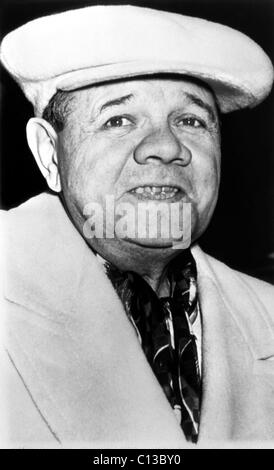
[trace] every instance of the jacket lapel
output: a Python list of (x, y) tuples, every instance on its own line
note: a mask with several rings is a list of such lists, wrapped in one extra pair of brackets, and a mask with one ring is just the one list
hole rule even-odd
[[(200, 433), (200, 444), (204, 445), (213, 441), (220, 441), (258, 439), (270, 439), (274, 431), (268, 425), (274, 412), (273, 405), (273, 381), (268, 380), (268, 384), (263, 383), (263, 371), (261, 365), (266, 363), (265, 359), (274, 356), (274, 331), (266, 310), (256, 295), (245, 283), (243, 277), (218, 261), (206, 255), (197, 246), (192, 250), (197, 263), (199, 291), (202, 313), (203, 343), (203, 394)], [(268, 372), (274, 373), (274, 361), (268, 361)], [(257, 371), (259, 367), (262, 375), (258, 378)]]
[(217, 290), (212, 282), (209, 278), (202, 276), (199, 281), (199, 295), (201, 300), (202, 320), (202, 329), (203, 333), (202, 340), (202, 362), (203, 390), (201, 416), (200, 431), (200, 440), (220, 439), (225, 440), (229, 437), (232, 423), (232, 416), (231, 411), (233, 403), (232, 389), (229, 385), (232, 381), (231, 375), (233, 371), (233, 365), (228, 361), (227, 352), (227, 337), (223, 333), (223, 329), (225, 328), (223, 316), (225, 309)]

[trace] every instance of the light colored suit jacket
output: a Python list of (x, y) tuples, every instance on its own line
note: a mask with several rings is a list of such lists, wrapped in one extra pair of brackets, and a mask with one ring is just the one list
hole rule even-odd
[[(64, 210), (57, 196), (43, 194), (4, 214), (8, 234), (5, 238), (4, 257), (7, 261), (4, 279), (4, 294), (1, 307), (2, 348), (0, 356), (1, 370), (0, 427), (2, 447), (112, 447), (183, 448), (188, 446), (176, 418), (143, 353), (135, 333), (113, 288), (97, 259), (74, 227)], [(197, 245), (192, 250), (197, 263), (203, 334), (202, 355), (203, 392), (199, 447), (238, 446), (274, 446), (274, 288), (270, 285), (234, 271), (218, 261), (204, 254)]]

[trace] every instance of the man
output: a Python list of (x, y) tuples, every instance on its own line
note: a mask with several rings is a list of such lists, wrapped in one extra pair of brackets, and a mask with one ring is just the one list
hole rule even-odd
[(6, 225), (5, 250), (3, 351), (1, 355), (3, 384), (1, 404), (6, 412), (1, 439), (12, 446), (164, 447), (215, 446), (217, 441), (238, 445), (274, 439), (274, 360), (274, 291), (272, 286), (234, 271), (201, 251), (196, 242), (209, 224), (217, 200), (220, 177), (220, 136), (219, 113), (256, 105), (268, 95), (273, 82), (273, 67), (262, 49), (246, 36), (227, 27), (195, 18), (129, 6), (95, 6), (42, 18), (29, 23), (9, 34), (2, 43), (1, 60), (34, 105), (35, 115), (27, 125), (28, 143), (51, 192), (34, 198), (3, 216)]

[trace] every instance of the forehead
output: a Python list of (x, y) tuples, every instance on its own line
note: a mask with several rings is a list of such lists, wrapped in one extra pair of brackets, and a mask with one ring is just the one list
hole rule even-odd
[(112, 82), (89, 87), (75, 92), (77, 99), (77, 103), (81, 102), (89, 106), (99, 107), (107, 100), (117, 99), (122, 96), (131, 95), (132, 101), (143, 102), (147, 103), (153, 101), (166, 101), (171, 104), (174, 102), (176, 103), (185, 98), (191, 93), (199, 97), (209, 104), (216, 108), (215, 96), (208, 86), (201, 81), (195, 79), (176, 76), (177, 77), (164, 77), (154, 76), (152, 77), (143, 77)]

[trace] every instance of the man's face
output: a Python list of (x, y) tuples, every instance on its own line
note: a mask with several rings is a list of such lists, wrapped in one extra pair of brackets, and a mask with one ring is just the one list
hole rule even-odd
[[(63, 194), (70, 214), (79, 230), (83, 234), (83, 225), (88, 216), (83, 213), (88, 204), (96, 202), (105, 207), (106, 196), (112, 196), (115, 206), (122, 203), (129, 203), (135, 208), (141, 203), (154, 206), (163, 202), (169, 206), (176, 203), (182, 208), (185, 202), (191, 202), (191, 219), (192, 241), (196, 240), (206, 228), (212, 215), (217, 199), (220, 174), (220, 141), (218, 117), (215, 102), (211, 93), (204, 87), (184, 79), (147, 78), (130, 80), (92, 87), (74, 92), (73, 109), (67, 119), (65, 128), (60, 134), (59, 139), (58, 156)], [(146, 239), (131, 236), (121, 239), (116, 235), (116, 240), (89, 240), (90, 244), (104, 255), (115, 241), (123, 249), (157, 249), (163, 250), (170, 249), (173, 240), (160, 238)]]

